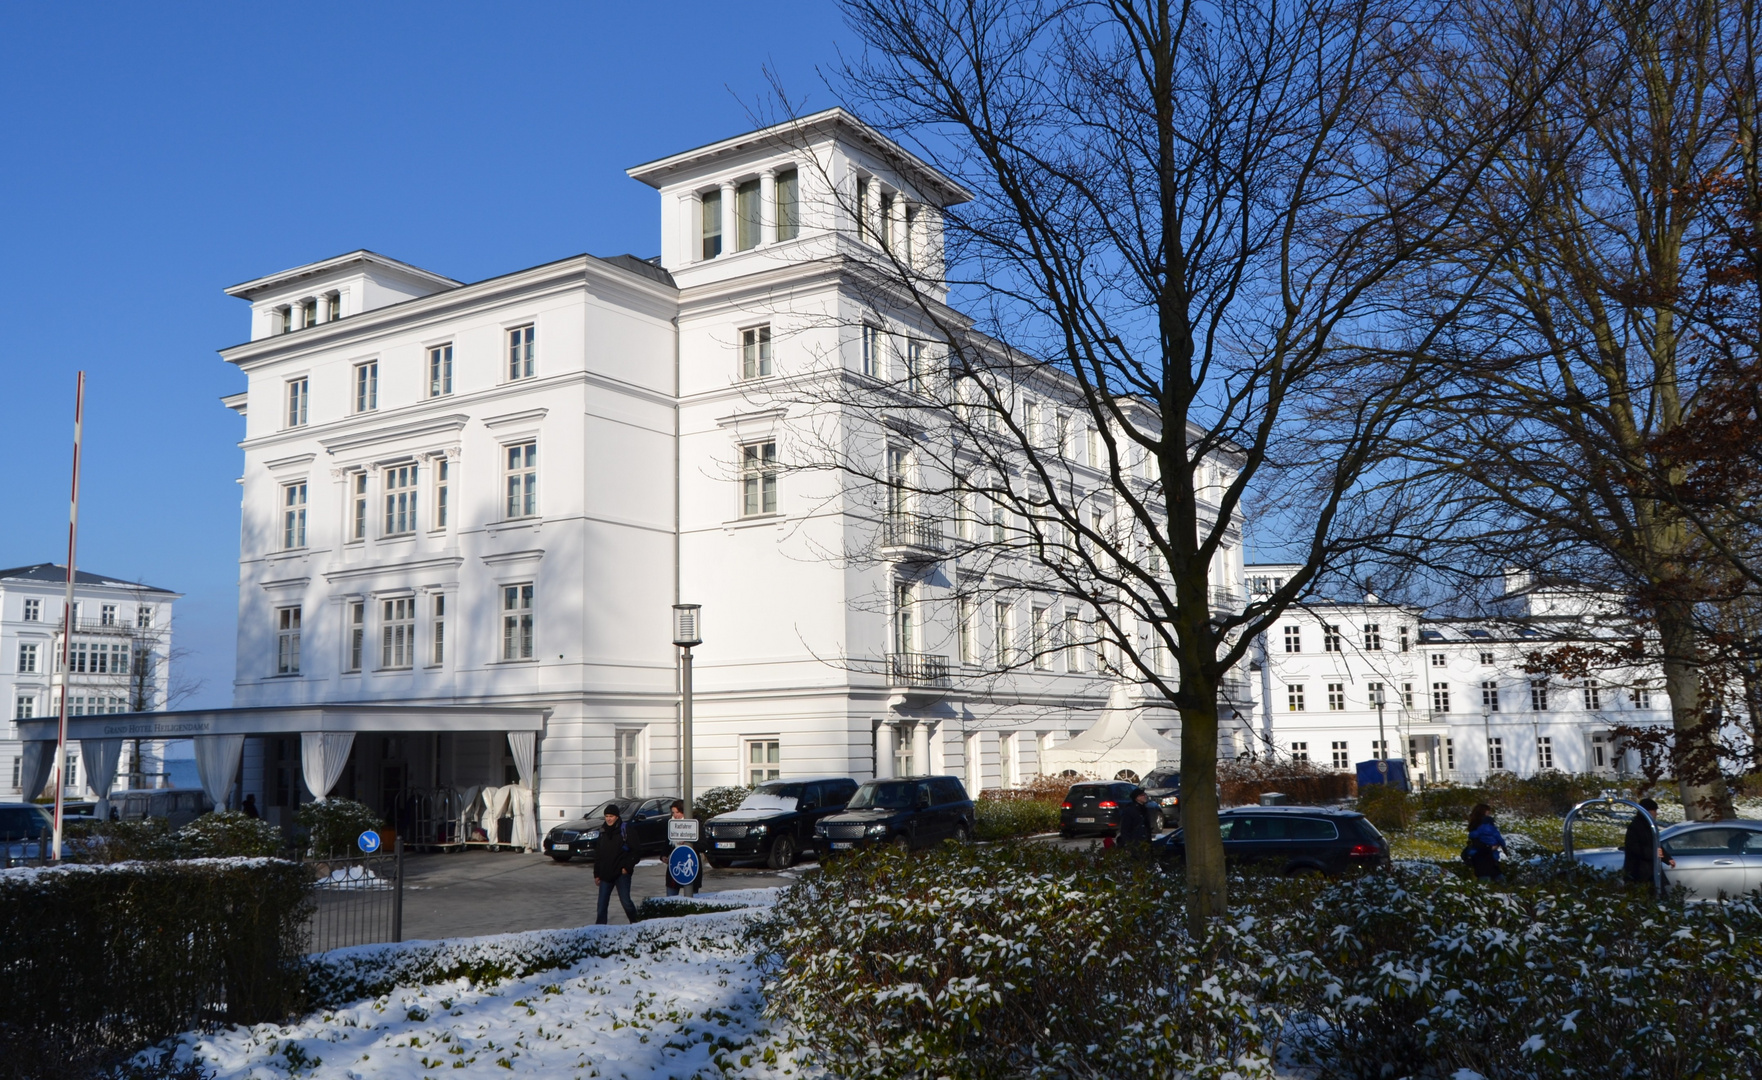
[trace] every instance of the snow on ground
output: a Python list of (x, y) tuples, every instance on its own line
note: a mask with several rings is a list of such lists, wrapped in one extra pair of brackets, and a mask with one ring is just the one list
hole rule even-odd
[(765, 1080), (813, 1076), (797, 1059), (787, 1027), (763, 1017), (760, 976), (738, 937), (751, 912), (734, 911), (665, 920), (679, 931), (654, 944), (656, 922), (602, 928), (606, 945), (626, 952), (581, 960), (566, 967), (474, 987), (465, 979), (427, 986), (401, 986), (387, 994), (314, 1014), (287, 1026), (265, 1025), (182, 1035), (170, 1052), (181, 1062), (194, 1057), (219, 1080), (400, 1080), (524, 1076), (624, 1078), (634, 1080), (738, 1077)]

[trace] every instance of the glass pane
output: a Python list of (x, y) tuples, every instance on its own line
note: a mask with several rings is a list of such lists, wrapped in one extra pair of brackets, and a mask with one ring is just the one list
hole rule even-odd
[(799, 227), (798, 184), (798, 173), (791, 171), (778, 175), (776, 182), (776, 212), (777, 238), (782, 241), (797, 237)]

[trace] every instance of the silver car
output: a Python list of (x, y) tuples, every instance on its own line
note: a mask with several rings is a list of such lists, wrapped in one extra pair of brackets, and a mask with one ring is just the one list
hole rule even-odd
[[(1762, 820), (1730, 820), (1713, 822), (1687, 822), (1662, 829), (1661, 846), (1675, 862), (1674, 868), (1667, 864), (1663, 867), (1666, 885), (1682, 885), (1692, 899), (1733, 897), (1762, 890)], [(1585, 864), (1617, 873), (1622, 869), (1624, 854), (1621, 848), (1594, 848), (1575, 851), (1574, 857)]]

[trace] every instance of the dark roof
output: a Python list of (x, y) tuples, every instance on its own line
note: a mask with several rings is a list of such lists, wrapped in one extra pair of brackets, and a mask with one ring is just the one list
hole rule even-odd
[[(0, 570), (0, 580), (24, 580), (51, 583), (65, 583), (67, 570), (63, 564), (44, 563), (10, 569)], [(75, 576), (77, 585), (106, 586), (138, 590), (169, 595), (175, 595), (170, 590), (96, 574), (83, 570), (77, 570)]]

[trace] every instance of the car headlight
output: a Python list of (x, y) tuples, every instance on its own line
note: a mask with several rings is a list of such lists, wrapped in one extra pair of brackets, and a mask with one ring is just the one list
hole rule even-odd
[(749, 827), (748, 832), (748, 836), (763, 837), (768, 831), (768, 826), (763, 824), (755, 825)]
[(813, 831), (815, 836), (820, 837), (830, 836), (828, 826), (824, 823), (817, 823), (814, 827)]
[(582, 834), (580, 838), (584, 840), (593, 841), (597, 841), (601, 835), (601, 830), (595, 830)]
[(868, 827), (867, 833), (871, 836), (885, 836), (889, 831), (889, 827), (885, 824), (877, 823)]

